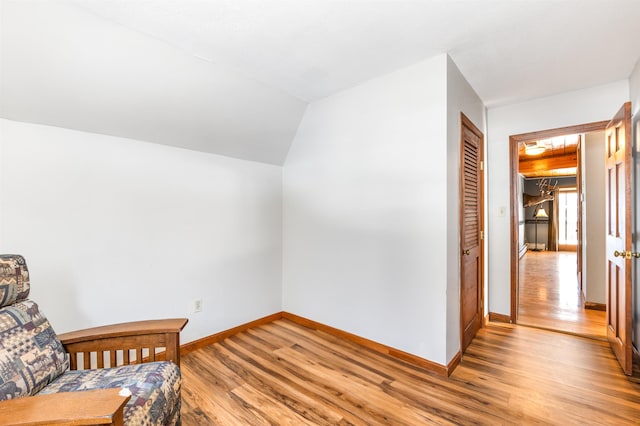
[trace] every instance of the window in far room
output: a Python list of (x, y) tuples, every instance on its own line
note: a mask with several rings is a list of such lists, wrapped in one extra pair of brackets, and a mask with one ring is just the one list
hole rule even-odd
[[(578, 200), (576, 188), (570, 188), (565, 190), (560, 190), (558, 197), (558, 223), (559, 233), (558, 237), (559, 241), (559, 246), (566, 250), (574, 250), (577, 245), (577, 226), (578, 228), (577, 214)], [(567, 246), (574, 246), (572, 247), (565, 247)]]

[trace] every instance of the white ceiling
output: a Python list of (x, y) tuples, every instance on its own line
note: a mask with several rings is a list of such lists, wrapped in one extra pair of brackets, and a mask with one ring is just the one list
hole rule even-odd
[(640, 53), (640, 0), (590, 0), (340, 0), (327, 1), (315, 0), (76, 0), (73, 2), (94, 13), (164, 41), (214, 63), (226, 64), (256, 79), (307, 101), (313, 101), (377, 76), (447, 51), (488, 106), (600, 84), (628, 77)]
[(0, 85), (0, 114), (4, 117), (136, 138), (281, 165), (307, 102), (311, 102), (374, 77), (446, 51), (488, 107), (510, 103), (628, 78), (640, 54), (640, 0), (293, 0), (0, 0), (2, 15)]

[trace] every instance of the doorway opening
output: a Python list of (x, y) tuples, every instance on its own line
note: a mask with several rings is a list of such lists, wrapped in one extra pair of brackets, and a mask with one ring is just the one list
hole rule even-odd
[(515, 323), (602, 339), (606, 339), (606, 323), (604, 311), (597, 310), (605, 306), (605, 300), (589, 303), (593, 293), (587, 292), (588, 287), (583, 287), (583, 278), (591, 278), (595, 284), (594, 276), (588, 277), (584, 272), (586, 252), (582, 249), (585, 230), (585, 196), (589, 186), (583, 189), (584, 177), (581, 173), (586, 136), (598, 131), (604, 147), (604, 131), (607, 121), (591, 124), (511, 136), (511, 196), (512, 204), (511, 225), (513, 246), (511, 252), (511, 322)]

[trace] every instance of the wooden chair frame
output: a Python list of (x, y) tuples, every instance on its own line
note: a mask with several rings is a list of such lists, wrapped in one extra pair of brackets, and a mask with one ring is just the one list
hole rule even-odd
[[(57, 335), (70, 356), (70, 370), (89, 369), (93, 366), (103, 368), (107, 363), (110, 367), (163, 360), (171, 361), (180, 366), (180, 333), (188, 321), (184, 318), (153, 320), (124, 323), (75, 331)], [(102, 424), (118, 426), (123, 425), (123, 409), (130, 397), (119, 393), (120, 389), (99, 389), (99, 390), (39, 395), (0, 402), (0, 425), (53, 425), (57, 424), (74, 425), (93, 425)], [(77, 359), (82, 359), (80, 366)]]

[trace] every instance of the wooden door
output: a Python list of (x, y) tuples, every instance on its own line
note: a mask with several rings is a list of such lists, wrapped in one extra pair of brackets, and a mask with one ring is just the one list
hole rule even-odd
[(631, 131), (631, 103), (627, 101), (609, 123), (605, 130), (606, 144), (606, 257), (607, 267), (606, 271), (607, 303), (606, 317), (607, 321), (607, 338), (625, 374), (630, 375), (632, 371), (632, 351), (631, 330), (632, 326), (631, 301), (631, 246), (632, 242), (631, 227), (631, 152), (632, 148)]
[(460, 214), (461, 280), (461, 349), (463, 353), (482, 325), (483, 313), (483, 209), (484, 202), (483, 195), (483, 135), (467, 117), (461, 114), (461, 143), (460, 200), (461, 210)]

